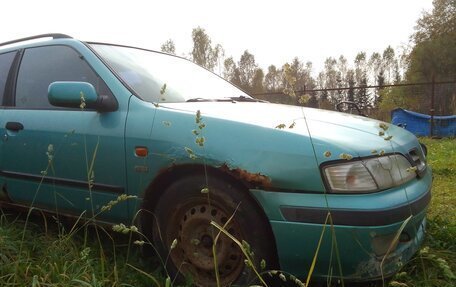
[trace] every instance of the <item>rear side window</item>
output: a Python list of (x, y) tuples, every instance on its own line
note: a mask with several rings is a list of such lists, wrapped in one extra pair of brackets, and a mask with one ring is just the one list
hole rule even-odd
[(16, 54), (16, 52), (10, 52), (8, 53), (0, 54), (0, 106), (3, 102), (3, 101), (5, 90), (7, 80), (11, 65), (13, 61)]
[(49, 86), (52, 82), (59, 81), (78, 81), (91, 83), (95, 88), (99, 94), (110, 94), (108, 88), (87, 63), (76, 51), (69, 47), (65, 46), (47, 46), (43, 47), (31, 48), (25, 50), (19, 70), (16, 88), (16, 107), (25, 108), (56, 108), (49, 103), (47, 95)]

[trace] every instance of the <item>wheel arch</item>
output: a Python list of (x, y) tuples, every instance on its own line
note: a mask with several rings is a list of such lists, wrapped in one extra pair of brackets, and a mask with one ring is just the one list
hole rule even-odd
[(269, 236), (272, 242), (273, 248), (273, 261), (268, 264), (271, 269), (280, 269), (277, 249), (275, 237), (270, 223), (264, 210), (258, 201), (249, 191), (252, 186), (253, 185), (241, 177), (236, 176), (236, 173), (230, 172), (225, 166), (219, 167), (207, 166), (196, 164), (187, 164), (183, 165), (174, 165), (162, 170), (148, 186), (144, 193), (143, 202), (141, 208), (146, 212), (142, 214), (149, 214), (155, 210), (157, 202), (171, 184), (180, 178), (193, 175), (202, 175), (207, 174), (207, 176), (217, 177), (225, 181), (245, 193), (260, 214), (264, 221), (263, 223), (266, 227)]

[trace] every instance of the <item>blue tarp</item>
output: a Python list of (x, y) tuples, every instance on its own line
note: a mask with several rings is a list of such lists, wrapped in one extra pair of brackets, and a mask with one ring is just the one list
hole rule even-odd
[[(407, 110), (400, 108), (396, 108), (391, 113), (392, 123), (399, 126), (404, 127), (404, 128), (418, 136), (430, 136), (430, 128), (431, 116)], [(451, 116), (434, 116), (434, 120), (433, 133), (434, 136), (449, 137), (456, 137), (456, 115)]]

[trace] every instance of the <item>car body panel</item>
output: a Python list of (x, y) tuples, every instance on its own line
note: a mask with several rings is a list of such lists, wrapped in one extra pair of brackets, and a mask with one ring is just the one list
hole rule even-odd
[[(411, 257), (418, 249), (422, 242), (424, 237), (425, 220), (423, 214), (417, 217), (415, 221), (418, 226), (415, 237), (411, 241), (404, 243), (399, 243), (395, 249), (385, 257), (384, 265), (380, 265), (385, 256), (376, 256), (371, 247), (373, 236), (383, 236), (393, 237), (401, 227), (402, 222), (388, 226), (374, 227), (336, 226), (332, 227), (328, 225), (323, 229), (322, 225), (284, 222), (280, 221), (270, 221), (275, 234), (282, 234), (275, 239), (278, 246), (281, 268), (300, 278), (306, 278), (311, 267), (313, 258), (317, 255), (316, 264), (312, 276), (320, 278), (341, 278), (354, 281), (362, 281), (382, 278), (382, 271), (384, 278), (389, 277), (399, 270)], [(323, 230), (325, 231), (320, 245), (319, 244)], [(341, 270), (338, 264), (339, 259), (341, 263)], [(338, 242), (336, 247), (333, 243)]]
[[(233, 102), (227, 103), (161, 104), (165, 107), (157, 110), (153, 134), (153, 139), (157, 138), (163, 146), (158, 149), (179, 159), (183, 159), (188, 162), (188, 155), (185, 151), (185, 147), (192, 149), (196, 155), (217, 167), (225, 165), (230, 169), (241, 169), (253, 174), (260, 174), (266, 176), (271, 182), (272, 187), (284, 189), (320, 191), (324, 190), (321, 180), (314, 180), (320, 176), (301, 107), (256, 103)], [(199, 109), (205, 126), (202, 133), (206, 140), (203, 147), (199, 147), (195, 142), (195, 136), (191, 131), (197, 128), (194, 120)], [(282, 123), (287, 127), (280, 129), (276, 127)], [(171, 126), (166, 126), (162, 123), (170, 122)], [(257, 111), (255, 113), (247, 112), (253, 110)], [(275, 117), (283, 119), (280, 122)], [(294, 123), (293, 128), (288, 127)]]
[[(401, 228), (404, 221), (408, 220), (403, 232), (407, 232), (411, 239), (407, 243), (402, 243), (390, 251), (400, 262), (405, 263), (419, 246), (423, 239), (425, 211), (429, 202), (427, 199), (419, 210), (412, 210), (412, 203), (429, 194), (432, 180), (431, 172), (429, 170), (422, 179), (412, 181), (404, 186), (395, 189), (372, 194), (352, 195), (341, 195), (327, 194), (323, 197), (317, 194), (268, 192), (260, 190), (251, 190), (252, 193), (264, 209), (270, 221), (274, 232), (280, 259), (281, 267), (295, 275), (306, 276), (317, 248), (322, 233), (325, 228), (323, 240), (317, 260), (318, 264), (314, 272), (316, 276), (324, 276), (328, 274), (327, 268), (336, 262), (336, 254), (331, 242), (336, 237), (338, 251), (343, 262), (343, 278), (358, 279), (366, 278), (366, 274), (362, 273), (362, 266), (359, 262), (379, 263), (384, 258), (375, 254), (373, 250), (373, 238), (377, 236), (396, 234)], [(395, 208), (403, 207), (407, 212), (399, 221), (386, 225), (379, 225), (374, 222), (373, 216), (369, 226), (343, 225), (332, 224), (328, 221), (325, 225), (325, 216), (320, 223), (291, 222), (286, 220), (281, 212), (281, 207), (290, 207), (320, 209), (324, 211), (326, 216), (328, 212), (333, 214), (332, 218), (334, 222), (347, 220), (347, 218), (337, 218), (337, 211), (342, 211), (362, 216), (370, 216), (379, 211), (387, 217), (392, 215)], [(392, 273), (401, 266), (385, 268), (385, 275)], [(412, 248), (413, 252), (401, 257), (401, 249)], [(333, 265), (334, 275), (338, 273), (337, 265)], [(391, 237), (384, 245), (388, 246), (393, 241)], [(378, 272), (369, 278), (382, 276)], [(356, 216), (354, 220), (360, 221), (363, 219)], [(332, 263), (328, 261), (331, 257), (334, 261)]]

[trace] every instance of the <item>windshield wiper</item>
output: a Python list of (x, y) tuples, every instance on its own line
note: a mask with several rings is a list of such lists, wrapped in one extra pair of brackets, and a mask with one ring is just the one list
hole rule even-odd
[(217, 99), (199, 98), (192, 98), (185, 101), (188, 102), (233, 102), (233, 100), (229, 98)]
[(187, 102), (234, 102), (263, 102), (267, 103), (267, 101), (262, 100), (248, 97), (244, 96), (240, 95), (242, 96), (234, 97), (230, 97), (214, 99), (206, 98), (192, 98), (185, 101)]
[(244, 96), (240, 95), (242, 96), (234, 97), (230, 97), (229, 99), (240, 102), (262, 102), (267, 103), (267, 101), (254, 98)]

